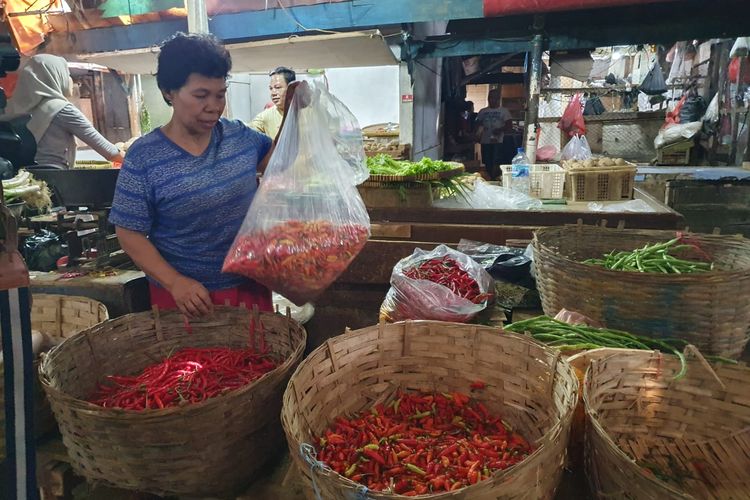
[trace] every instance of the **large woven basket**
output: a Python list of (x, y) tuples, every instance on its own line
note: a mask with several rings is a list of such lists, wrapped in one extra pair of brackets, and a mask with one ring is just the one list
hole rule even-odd
[[(362, 487), (325, 467), (317, 461), (306, 444), (314, 443), (313, 436), (319, 436), (337, 416), (364, 410), (398, 390), (447, 391), (467, 391), (471, 382), (479, 378), (487, 383), (487, 388), (477, 396), (490, 410), (498, 413), (537, 447), (536, 451), (522, 462), (483, 481), (454, 492), (421, 497), (482, 500), (487, 499), (551, 499), (559, 482), (565, 461), (569, 427), (578, 394), (578, 382), (569, 364), (563, 360), (558, 351), (540, 345), (525, 337), (482, 326), (426, 321), (379, 324), (330, 339), (314, 351), (296, 370), (285, 390), (282, 423), (293, 460), (305, 476), (308, 496), (332, 500), (352, 499), (362, 492)], [(399, 495), (369, 492), (367, 497), (379, 499), (403, 498)]]
[(101, 408), (84, 400), (93, 393), (97, 383), (109, 374), (132, 374), (182, 348), (189, 347), (248, 347), (252, 313), (244, 308), (217, 307), (213, 316), (191, 322), (187, 329), (181, 313), (152, 311), (127, 315), (101, 324), (65, 341), (45, 356), (40, 370), (42, 382), (58, 422), (74, 471), (89, 480), (149, 493), (200, 496), (226, 496), (238, 491), (254, 478), (259, 468), (283, 446), (283, 435), (279, 421), (283, 389), (293, 369), (301, 359), (306, 340), (306, 331), (289, 317), (260, 312), (254, 324), (262, 323), (266, 341), (271, 353), (283, 359), (282, 365), (247, 386), (197, 404), (141, 412)]
[(537, 286), (546, 315), (554, 316), (563, 308), (579, 312), (612, 328), (650, 336), (675, 337), (683, 339), (699, 348), (703, 353), (738, 359), (747, 345), (750, 316), (750, 241), (741, 237), (698, 234), (688, 236), (714, 259), (717, 271), (682, 275), (615, 271), (581, 263), (585, 259), (599, 257), (613, 250), (632, 250), (650, 243), (665, 242), (675, 237), (676, 232), (665, 230), (623, 230), (580, 225), (546, 228), (536, 231), (533, 243)]
[(640, 351), (626, 354), (617, 354), (591, 363), (585, 379), (584, 399), (589, 420), (587, 432), (586, 457), (589, 481), (598, 498), (641, 499), (746, 499), (750, 494), (750, 403), (747, 384), (750, 379), (750, 369), (745, 366), (710, 365), (704, 361), (690, 360), (686, 378), (674, 382), (673, 377), (680, 367), (676, 358), (649, 351)]
[[(108, 319), (108, 312), (106, 307), (98, 301), (85, 297), (48, 294), (33, 294), (31, 313), (31, 329), (56, 338), (66, 338), (82, 330), (93, 326)], [(56, 423), (49, 404), (35, 375), (34, 400), (34, 428), (36, 437), (40, 437), (54, 430)], [(5, 429), (4, 384), (4, 378), (0, 376), (0, 429)], [(0, 457), (5, 457), (5, 433), (3, 430), (0, 434)], [(34, 361), (34, 375), (38, 369), (38, 361)], [(0, 371), (4, 363), (0, 362)]]

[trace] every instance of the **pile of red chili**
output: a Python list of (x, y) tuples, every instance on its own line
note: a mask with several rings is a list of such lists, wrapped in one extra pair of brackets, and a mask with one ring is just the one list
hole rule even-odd
[(440, 258), (435, 258), (424, 261), (417, 266), (404, 270), (404, 275), (411, 279), (420, 280), (427, 280), (449, 288), (453, 293), (474, 303), (480, 304), (490, 298), (490, 294), (482, 292), (476, 280), (467, 272), (462, 268), (456, 260), (448, 256), (444, 256)]
[(250, 383), (276, 368), (277, 364), (271, 357), (251, 349), (205, 348), (185, 348), (161, 362), (148, 367), (136, 376), (107, 376), (107, 383), (99, 385), (96, 392), (88, 401), (103, 407), (133, 410), (160, 409), (188, 403), (197, 403), (244, 386)]
[[(318, 459), (340, 474), (373, 490), (410, 496), (456, 490), (488, 478), (493, 472), (511, 467), (525, 459), (533, 450), (528, 442), (499, 417), (491, 415), (485, 406), (461, 393), (400, 393), (389, 405), (377, 404), (370, 412), (360, 414), (350, 419), (339, 417), (319, 439)], [(480, 382), (471, 386), (478, 389), (485, 385)]]
[(244, 275), (257, 281), (299, 304), (313, 299), (329, 286), (347, 267), (364, 246), (369, 235), (369, 229), (365, 226), (354, 224), (335, 225), (325, 220), (309, 221), (287, 221), (268, 230), (239, 236), (228, 253), (222, 271)]

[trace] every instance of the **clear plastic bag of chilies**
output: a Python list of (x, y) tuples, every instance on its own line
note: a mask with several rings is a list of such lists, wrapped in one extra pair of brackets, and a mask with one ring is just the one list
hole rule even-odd
[(248, 212), (223, 265), (223, 272), (240, 274), (255, 280), (299, 305), (314, 300), (344, 271), (364, 246), (370, 234), (369, 216), (356, 187), (356, 173), (337, 149), (331, 123), (332, 115), (327, 103), (332, 99), (326, 87), (317, 83), (300, 82), (295, 90), (278, 143)]
[(494, 281), (483, 267), (468, 256), (445, 245), (440, 245), (431, 251), (416, 249), (412, 255), (399, 261), (393, 269), (390, 282), (391, 287), (380, 309), (380, 316), (387, 321), (418, 320), (432, 320), (456, 322), (467, 322), (487, 307), (494, 297)]

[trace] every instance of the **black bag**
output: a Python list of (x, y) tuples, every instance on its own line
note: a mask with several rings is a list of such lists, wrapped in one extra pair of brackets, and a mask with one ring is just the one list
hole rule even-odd
[(640, 91), (648, 95), (658, 95), (666, 93), (668, 89), (667, 88), (664, 76), (660, 64), (656, 62), (639, 86)]
[(54, 233), (43, 228), (42, 230), (31, 236), (25, 239), (22, 249), (23, 255), (27, 263), (29, 270), (48, 272), (57, 269), (57, 261), (59, 258), (67, 255), (67, 249), (60, 237)]
[(583, 114), (586, 116), (591, 116), (600, 115), (606, 112), (606, 109), (597, 95), (595, 95), (587, 99), (585, 106)]
[(680, 111), (680, 122), (681, 124), (693, 122), (701, 120), (707, 109), (707, 105), (703, 97), (696, 95), (689, 95), (685, 101)]

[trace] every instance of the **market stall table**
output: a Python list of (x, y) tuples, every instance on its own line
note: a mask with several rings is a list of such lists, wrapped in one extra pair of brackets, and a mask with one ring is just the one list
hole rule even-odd
[(144, 311), (150, 308), (147, 280), (143, 272), (130, 270), (113, 270), (97, 270), (85, 275), (67, 278), (60, 272), (31, 272), (31, 293), (44, 293), (83, 296), (100, 301), (107, 307), (111, 317), (114, 318), (128, 313)]

